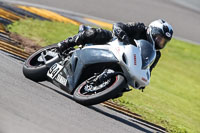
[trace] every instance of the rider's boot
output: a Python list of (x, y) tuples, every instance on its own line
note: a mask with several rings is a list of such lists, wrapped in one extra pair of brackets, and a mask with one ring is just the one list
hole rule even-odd
[(65, 50), (73, 47), (76, 45), (77, 45), (78, 41), (77, 40), (79, 39), (79, 35), (75, 35), (75, 36), (67, 38), (66, 40), (62, 41), (57, 44), (58, 45), (58, 49), (61, 55), (62, 55)]
[(61, 55), (66, 49), (76, 46), (74, 45), (78, 45), (82, 44), (83, 46), (83, 41), (86, 35), (84, 35), (84, 31), (85, 31), (91, 28), (91, 27), (83, 25), (80, 25), (79, 28), (78, 34), (73, 36), (74, 37), (70, 37), (65, 40), (60, 42), (59, 44), (58, 42), (58, 49)]
[(105, 44), (106, 43), (112, 39), (112, 33), (110, 31), (104, 30), (100, 28), (97, 29), (93, 28), (92, 28), (88, 26), (81, 25), (79, 29), (79, 33), (76, 35), (72, 37), (70, 37), (63, 41), (59, 43), (58, 44), (58, 48), (61, 54), (62, 54), (62, 52), (71, 47), (74, 47), (76, 45), (84, 45), (88, 43), (103, 44)]

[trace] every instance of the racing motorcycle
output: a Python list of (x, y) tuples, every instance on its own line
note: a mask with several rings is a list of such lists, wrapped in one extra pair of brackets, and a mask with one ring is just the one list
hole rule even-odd
[(150, 81), (150, 66), (153, 62), (156, 56), (156, 52), (153, 47), (152, 44), (147, 41), (143, 40), (135, 40), (135, 45), (129, 44), (125, 44), (116, 38), (110, 42), (106, 45), (94, 45), (90, 44), (74, 49), (66, 50), (64, 54), (60, 55), (56, 44), (45, 47), (34, 53), (29, 57), (27, 59), (23, 67), (23, 73), (25, 77), (34, 81), (39, 82), (47, 80), (73, 96), (74, 100), (79, 103), (86, 106), (97, 104), (120, 96), (129, 89), (129, 85), (136, 89), (147, 86)]

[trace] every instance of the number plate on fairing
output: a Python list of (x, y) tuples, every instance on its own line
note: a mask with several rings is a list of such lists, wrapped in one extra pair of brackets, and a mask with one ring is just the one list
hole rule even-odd
[(52, 79), (54, 79), (57, 74), (58, 76), (58, 73), (62, 70), (64, 66), (60, 65), (57, 63), (55, 63), (49, 70), (47, 74), (47, 76), (51, 78)]
[(55, 79), (55, 80), (65, 86), (66, 86), (68, 82), (69, 81), (62, 76), (63, 75), (58, 74), (58, 75)]

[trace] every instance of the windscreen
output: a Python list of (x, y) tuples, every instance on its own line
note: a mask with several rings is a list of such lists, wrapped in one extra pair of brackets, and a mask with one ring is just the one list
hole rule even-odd
[(137, 42), (139, 45), (141, 53), (142, 61), (142, 69), (145, 69), (150, 66), (153, 62), (156, 56), (156, 52), (153, 48), (152, 44), (150, 42), (143, 40), (138, 40)]

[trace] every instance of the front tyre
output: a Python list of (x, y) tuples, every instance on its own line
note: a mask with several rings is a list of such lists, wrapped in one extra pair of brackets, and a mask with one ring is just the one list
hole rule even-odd
[(85, 81), (78, 86), (75, 90), (73, 96), (74, 96), (74, 100), (79, 103), (86, 106), (97, 104), (105, 101), (117, 96), (122, 90), (125, 87), (126, 83), (126, 82), (123, 76), (121, 75), (117, 75), (110, 78), (101, 84), (97, 85), (93, 85), (89, 83), (88, 84), (88, 80)]

